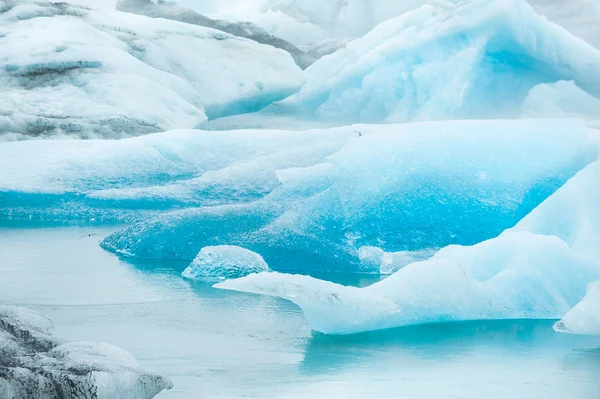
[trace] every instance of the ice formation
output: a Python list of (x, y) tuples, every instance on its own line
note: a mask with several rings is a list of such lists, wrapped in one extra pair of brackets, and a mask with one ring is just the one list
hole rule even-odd
[(296, 91), (303, 82), (302, 72), (287, 52), (211, 29), (170, 21), (105, 10), (92, 10), (82, 6), (62, 3), (5, 0), (0, 3), (0, 79), (0, 139), (66, 134), (88, 137), (117, 137), (162, 131), (175, 128), (193, 128), (210, 118), (257, 110)]
[[(560, 318), (584, 297), (586, 285), (600, 277), (600, 252), (597, 245), (600, 237), (600, 194), (597, 183), (600, 179), (600, 160), (585, 168), (520, 222), (515, 228), (506, 231), (498, 237), (472, 246), (449, 246), (441, 250), (430, 259), (408, 265), (386, 279), (365, 288), (348, 287), (303, 276), (273, 273), (263, 273), (216, 284), (218, 288), (277, 296), (294, 302), (302, 309), (310, 326), (315, 330), (331, 334), (345, 334), (414, 324), (481, 319)], [(590, 296), (578, 308), (587, 310), (595, 291), (595, 285), (590, 288)]]
[[(290, 133), (276, 137), (316, 137), (307, 152), (299, 152), (294, 166), (286, 156), (286, 165), (282, 167), (278, 156), (260, 157), (243, 166), (243, 171), (266, 173), (249, 180), (243, 174), (227, 180), (231, 191), (244, 193), (236, 188), (238, 184), (247, 189), (248, 183), (265, 181), (272, 182), (268, 193), (233, 203), (176, 210), (133, 225), (106, 238), (101, 244), (107, 249), (129, 256), (192, 260), (203, 246), (237, 245), (259, 253), (274, 270), (356, 271), (362, 267), (356, 251), (365, 246), (379, 246), (389, 252), (423, 250), (453, 244), (473, 244), (496, 235), (515, 224), (586, 164), (596, 159), (598, 150), (580, 121), (521, 120), (517, 121), (470, 121), (438, 122), (380, 126), (358, 126), (321, 131)], [(105, 199), (122, 197), (132, 201), (148, 202), (149, 189), (112, 191)], [(260, 144), (249, 132), (244, 132), (254, 147)], [(164, 184), (154, 195), (170, 194)], [(222, 173), (210, 173), (211, 177), (222, 179)], [(291, 144), (285, 150), (295, 153)], [(221, 170), (230, 173), (238, 168)]]
[(600, 280), (588, 285), (587, 294), (584, 299), (566, 314), (560, 321), (555, 324), (554, 329), (559, 332), (586, 335), (600, 335)]
[(172, 388), (172, 382), (167, 378), (146, 372), (130, 354), (112, 345), (87, 342), (71, 342), (61, 344), (49, 334), (52, 324), (48, 319), (28, 309), (10, 306), (0, 306), (0, 397), (4, 399), (49, 399), (53, 398), (104, 399), (124, 398), (133, 399), (150, 399), (163, 390)]
[(235, 36), (244, 37), (255, 41), (259, 43), (270, 45), (284, 50), (291, 54), (298, 65), (304, 69), (314, 62), (317, 58), (302, 51), (297, 47), (291, 43), (270, 34), (263, 29), (249, 22), (230, 22), (212, 19), (186, 8), (170, 2), (164, 2), (154, 3), (150, 0), (120, 0), (117, 5), (117, 9), (122, 11), (131, 12), (155, 18), (164, 18), (206, 27), (217, 29)]
[(182, 276), (193, 280), (205, 280), (203, 281), (219, 280), (242, 277), (254, 273), (269, 271), (269, 268), (263, 258), (258, 254), (240, 247), (225, 245), (219, 246), (205, 247), (200, 251), (192, 263), (183, 271)]
[(298, 93), (269, 108), (269, 112), (294, 114), (341, 122), (400, 122), (423, 120), (519, 117), (524, 99), (532, 88), (540, 84), (572, 79), (583, 90), (596, 96), (600, 95), (600, 51), (539, 15), (523, 0), (475, 0), (449, 10), (427, 5), (382, 23), (363, 37), (347, 44), (344, 48), (329, 56), (324, 57), (306, 70), (307, 82)]

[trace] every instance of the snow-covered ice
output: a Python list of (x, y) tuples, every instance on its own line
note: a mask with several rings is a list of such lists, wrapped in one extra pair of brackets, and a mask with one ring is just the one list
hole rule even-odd
[(155, 19), (102, 9), (94, 11), (83, 6), (60, 3), (6, 0), (0, 3), (0, 88), (3, 94), (0, 99), (0, 138), (6, 139), (59, 134), (68, 134), (86, 137), (117, 137), (162, 131), (175, 128), (192, 128), (209, 119), (232, 114), (255, 111), (296, 91), (303, 82), (302, 72), (287, 52), (211, 29), (162, 19)]
[[(421, 323), (490, 319), (561, 318), (584, 297), (586, 285), (600, 277), (600, 254), (597, 243), (600, 232), (600, 196), (597, 187), (600, 180), (600, 160), (585, 168), (545, 201), (513, 229), (508, 230), (496, 238), (471, 246), (449, 246), (442, 249), (428, 260), (408, 265), (386, 279), (365, 288), (348, 287), (303, 276), (273, 273), (263, 273), (216, 284), (217, 288), (277, 296), (294, 302), (302, 309), (311, 329), (330, 334), (345, 334)], [(589, 309), (589, 299), (578, 308)], [(593, 285), (590, 298), (594, 299)]]
[(200, 251), (192, 263), (183, 271), (182, 276), (193, 280), (198, 280), (211, 281), (242, 277), (254, 273), (270, 271), (268, 266), (262, 257), (258, 254), (240, 247), (225, 245), (219, 246), (205, 247)]
[(0, 306), (0, 397), (4, 399), (50, 399), (54, 398), (105, 399), (123, 398), (134, 399), (150, 399), (163, 390), (172, 388), (172, 383), (168, 378), (146, 372), (132, 355), (112, 345), (88, 342), (74, 342), (60, 343), (50, 335), (52, 323), (44, 317), (28, 309), (14, 306)]
[(600, 335), (600, 280), (588, 285), (587, 294), (583, 300), (572, 309), (558, 322), (554, 326), (554, 330), (566, 333), (588, 335)]

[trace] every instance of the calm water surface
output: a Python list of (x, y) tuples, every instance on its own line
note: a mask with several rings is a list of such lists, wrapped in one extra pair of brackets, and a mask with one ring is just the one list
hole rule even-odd
[[(191, 284), (178, 276), (187, 264), (175, 262), (131, 262), (101, 250), (97, 243), (115, 228), (62, 227), (40, 228), (0, 227), (0, 302), (30, 306), (54, 320), (56, 336), (71, 340), (91, 340), (113, 343), (133, 353), (147, 370), (171, 376), (176, 386), (157, 398), (336, 398), (595, 399), (600, 399), (600, 338), (571, 336), (555, 333), (551, 328), (553, 321), (513, 321), (460, 323), (414, 327), (341, 337), (333, 337), (312, 333), (295, 305), (279, 299), (216, 290), (206, 283)], [(372, 282), (348, 276), (328, 276), (334, 280), (361, 285)]]

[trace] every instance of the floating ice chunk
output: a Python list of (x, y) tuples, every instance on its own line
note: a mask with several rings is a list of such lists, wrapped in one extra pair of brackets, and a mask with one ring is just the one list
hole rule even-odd
[(370, 246), (364, 246), (358, 249), (358, 257), (360, 261), (362, 269), (367, 272), (378, 273), (380, 269), (383, 258), (385, 254), (384, 250), (378, 247)]
[(600, 96), (600, 51), (535, 12), (525, 0), (476, 0), (449, 10), (428, 5), (382, 23), (363, 37), (349, 43), (342, 49), (333, 54), (322, 58), (306, 70), (307, 82), (299, 92), (271, 108), (272, 112), (286, 112), (312, 115), (324, 120), (363, 122), (402, 122), (416, 120), (513, 117), (520, 116), (522, 102), (535, 85), (571, 79), (585, 91)]
[(558, 322), (554, 325), (554, 329), (559, 332), (586, 335), (600, 335), (600, 280), (588, 285), (587, 294), (583, 300), (572, 309)]
[(0, 88), (4, 95), (0, 97), (0, 132), (29, 137), (62, 134), (90, 137), (118, 137), (162, 131), (175, 128), (193, 128), (210, 118), (255, 111), (296, 91), (303, 82), (302, 72), (287, 52), (216, 30), (163, 19), (156, 19), (102, 9), (94, 10), (73, 4), (26, 0), (5, 2), (7, 9), (0, 13), (0, 49)]
[(10, 399), (49, 399), (57, 397), (91, 399), (111, 399), (115, 398), (148, 399), (153, 397), (161, 391), (172, 387), (172, 382), (167, 378), (145, 372), (132, 355), (112, 345), (87, 342), (71, 342), (60, 345), (50, 334), (51, 322), (42, 316), (28, 309), (9, 306), (0, 306), (0, 384), (0, 397)]
[[(556, 237), (536, 235), (524, 232), (507, 234), (471, 247), (451, 246), (443, 249), (429, 260), (408, 265), (386, 279), (365, 288), (347, 287), (324, 282), (314, 278), (280, 274), (259, 274), (220, 283), (214, 287), (281, 297), (295, 303), (302, 309), (311, 328), (327, 334), (347, 334), (393, 327), (427, 323), (473, 320), (537, 318), (559, 318), (583, 297), (586, 283), (600, 277), (600, 264), (571, 251), (565, 243)], [(325, 304), (321, 294), (323, 285), (328, 287), (327, 297), (337, 299)], [(373, 297), (386, 305), (382, 307)], [(287, 287), (283, 291), (276, 287)]]
[(222, 246), (204, 247), (194, 260), (183, 272), (181, 276), (195, 280), (221, 280), (242, 277), (254, 273), (269, 271), (268, 265), (259, 254), (237, 246), (221, 245)]
[[(469, 121), (435, 122), (379, 126), (360, 126), (294, 134), (308, 138), (315, 134), (344, 134), (345, 140), (332, 154), (314, 162), (315, 157), (301, 167), (273, 167), (279, 182), (271, 192), (257, 200), (175, 211), (136, 224), (105, 239), (102, 244), (107, 249), (131, 256), (192, 260), (204, 246), (237, 245), (260, 254), (274, 271), (300, 271), (312, 270), (356, 272), (362, 268), (357, 251), (364, 246), (377, 246), (388, 252), (415, 251), (455, 244), (469, 245), (498, 235), (505, 229), (513, 226), (580, 169), (597, 158), (598, 149), (581, 121), (518, 120), (514, 121)], [(246, 132), (250, 141), (253, 133)]]

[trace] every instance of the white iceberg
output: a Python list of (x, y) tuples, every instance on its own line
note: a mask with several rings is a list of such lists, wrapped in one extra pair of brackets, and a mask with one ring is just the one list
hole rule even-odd
[(221, 245), (222, 246), (205, 247), (200, 251), (192, 263), (186, 268), (182, 274), (183, 277), (193, 280), (198, 280), (211, 281), (242, 277), (254, 273), (270, 271), (269, 267), (262, 257), (258, 254), (243, 248), (235, 246)]
[(558, 322), (554, 325), (554, 329), (559, 332), (586, 335), (600, 335), (600, 280), (588, 285), (587, 294), (583, 300), (572, 309)]
[(193, 128), (210, 118), (255, 111), (296, 91), (303, 82), (302, 72), (287, 52), (211, 29), (163, 19), (154, 19), (115, 11), (90, 9), (84, 6), (64, 3), (5, 0), (0, 3), (0, 79), (0, 139), (67, 134), (85, 137), (117, 137), (163, 131), (175, 128)]
[(4, 399), (49, 399), (58, 398), (107, 399), (121, 398), (136, 399), (150, 399), (163, 390), (172, 388), (173, 384), (168, 378), (146, 372), (132, 355), (112, 345), (88, 342), (71, 342), (61, 344), (50, 335), (52, 324), (48, 319), (28, 309), (11, 306), (0, 306), (0, 397)]

